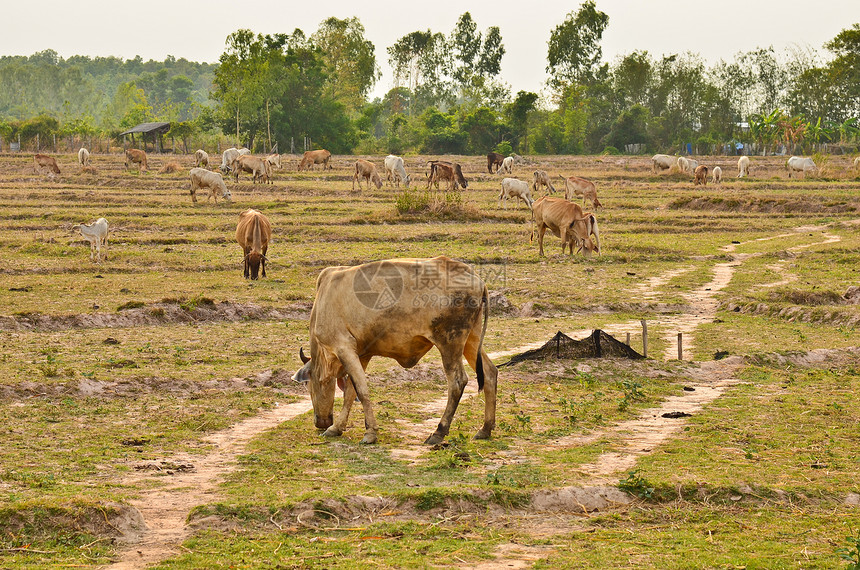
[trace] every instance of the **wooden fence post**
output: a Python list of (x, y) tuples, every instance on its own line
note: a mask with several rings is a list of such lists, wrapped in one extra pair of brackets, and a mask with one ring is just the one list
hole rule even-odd
[(680, 332), (677, 334), (678, 348), (678, 360), (683, 360), (683, 334), (684, 333)]
[(626, 334), (626, 345), (629, 346), (630, 346), (630, 343), (631, 335), (628, 331)]
[(648, 346), (648, 339), (647, 320), (641, 320), (643, 340), (643, 356), (647, 358)]

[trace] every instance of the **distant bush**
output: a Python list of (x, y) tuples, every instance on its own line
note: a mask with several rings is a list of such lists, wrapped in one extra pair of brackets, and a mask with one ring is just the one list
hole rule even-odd
[(613, 146), (606, 146), (601, 153), (601, 154), (606, 155), (619, 155), (621, 154), (619, 150)]
[(495, 147), (494, 151), (505, 156), (510, 156), (513, 150), (511, 143), (507, 140), (503, 140)]

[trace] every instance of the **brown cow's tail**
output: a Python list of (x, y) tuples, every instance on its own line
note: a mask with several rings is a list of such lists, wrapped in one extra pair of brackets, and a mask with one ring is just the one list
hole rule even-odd
[(476, 357), (476, 367), (475, 365), (478, 387), (478, 392), (483, 389), (485, 376), (483, 366), (482, 347), (487, 327), (489, 312), (489, 303), (488, 292), (486, 284), (483, 289), (482, 300), (481, 302), (484, 313), (484, 319), (482, 331), (477, 350)]

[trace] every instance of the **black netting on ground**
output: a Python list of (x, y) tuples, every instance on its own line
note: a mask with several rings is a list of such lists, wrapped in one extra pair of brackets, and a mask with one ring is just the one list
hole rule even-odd
[(581, 340), (575, 340), (560, 331), (540, 348), (530, 350), (512, 357), (511, 360), (498, 366), (505, 366), (512, 365), (525, 360), (567, 359), (605, 357), (614, 357), (640, 359), (645, 358), (629, 346), (601, 330), (593, 330), (592, 335)]

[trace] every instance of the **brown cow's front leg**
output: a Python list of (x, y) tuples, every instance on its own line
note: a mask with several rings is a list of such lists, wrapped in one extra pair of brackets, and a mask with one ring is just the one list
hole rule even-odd
[(462, 361), (463, 351), (447, 349), (442, 355), (444, 368), (448, 381), (448, 401), (437, 429), (425, 440), (424, 444), (431, 445), (441, 443), (450, 430), (450, 426), (468, 380)]
[(539, 242), (539, 256), (542, 257), (544, 256), (543, 244), (544, 236), (547, 227), (544, 225), (542, 223), (538, 230)]
[(355, 390), (351, 378), (347, 375), (344, 379), (344, 399), (342, 408), (334, 424), (327, 429), (322, 435), (326, 437), (334, 437), (341, 436), (345, 430), (349, 415), (356, 396)]
[[(356, 396), (362, 404), (365, 417), (365, 434), (362, 440), (363, 444), (372, 444), (377, 442), (377, 425), (372, 408), (364, 368), (368, 362), (363, 363), (354, 352), (345, 352), (337, 355), (343, 367), (349, 375), (352, 381), (351, 383)], [(345, 419), (344, 424), (341, 428), (345, 427)]]

